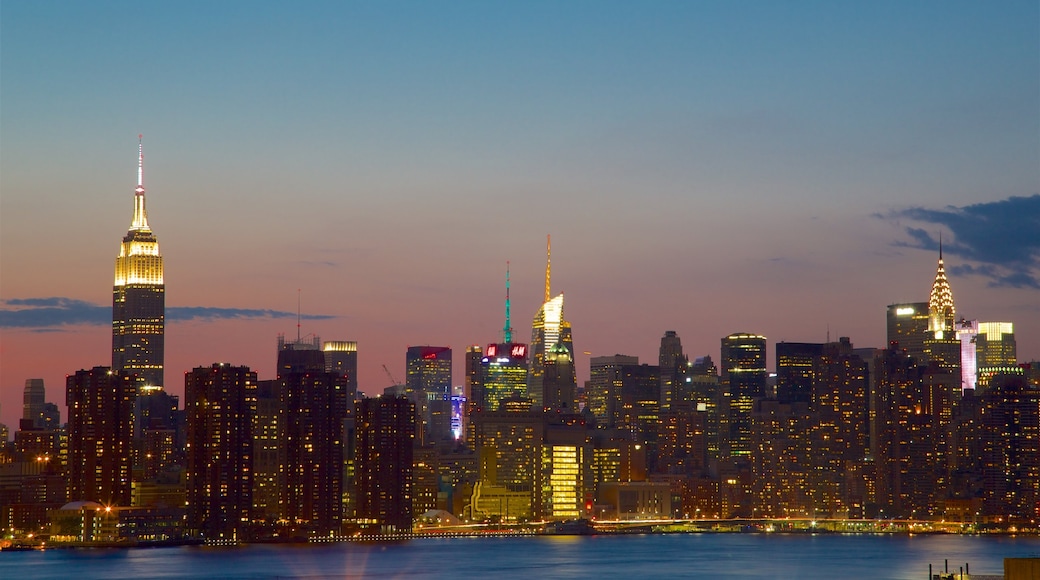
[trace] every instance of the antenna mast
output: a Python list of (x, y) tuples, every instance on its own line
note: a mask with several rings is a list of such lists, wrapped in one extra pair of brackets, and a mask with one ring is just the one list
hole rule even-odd
[(513, 330), (511, 326), (511, 313), (510, 290), (510, 262), (507, 260), (506, 283), (505, 312), (505, 324), (503, 330), (503, 334), (504, 342), (508, 344), (512, 342), (512, 334)]
[(551, 263), (551, 235), (547, 235), (547, 260), (545, 280), (545, 297), (544, 302), (548, 302), (551, 298), (550, 285)]
[(301, 338), (301, 296), (302, 290), (298, 288), (298, 302), (297, 337), (297, 343), (300, 343), (302, 339)]

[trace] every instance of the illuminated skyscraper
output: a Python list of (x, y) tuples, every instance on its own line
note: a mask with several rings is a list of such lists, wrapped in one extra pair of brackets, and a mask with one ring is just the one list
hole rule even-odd
[(326, 341), (323, 345), (323, 349), (327, 372), (346, 377), (348, 387), (356, 393), (358, 386), (357, 374), (358, 362), (357, 342), (353, 341)]
[(899, 348), (919, 362), (924, 362), (924, 340), (928, 331), (929, 317), (929, 304), (925, 302), (891, 304), (887, 308), (887, 344), (898, 343)]
[(728, 403), (726, 411), (726, 418), (729, 430), (730, 455), (734, 457), (748, 457), (751, 452), (751, 415), (754, 399), (766, 397), (766, 336), (737, 333), (723, 338), (721, 342), (721, 367), (724, 398)]
[(940, 243), (939, 256), (936, 274), (930, 294), (928, 306), (929, 315), (928, 330), (937, 339), (951, 338), (955, 321), (955, 311), (951, 288), (946, 276), (942, 254), (942, 248)]
[(532, 339), (530, 345), (531, 364), (527, 382), (527, 392), (536, 407), (541, 407), (544, 403), (544, 392), (543, 379), (545, 372), (545, 357), (557, 343), (562, 343), (573, 356), (574, 350), (570, 323), (565, 320), (563, 309), (564, 297), (562, 293), (555, 297), (551, 297), (551, 240), (547, 240), (547, 259), (544, 302), (535, 315), (532, 326)]
[(500, 344), (489, 344), (480, 363), (479, 388), (477, 393), (473, 395), (474, 408), (484, 411), (497, 411), (501, 402), (505, 399), (513, 397), (527, 397), (528, 364), (527, 359), (527, 345), (516, 343), (502, 343)]
[(978, 326), (978, 335), (975, 342), (977, 359), (977, 367), (979, 387), (984, 388), (988, 386), (991, 378), (998, 373), (1018, 373), (1017, 364), (1017, 350), (1013, 326), (1012, 322), (980, 322)]
[(417, 346), (408, 348), (406, 356), (406, 390), (413, 398), (422, 421), (422, 438), (429, 442), (450, 439), (450, 405), (452, 370), (452, 351), (449, 347), (433, 346)]
[(614, 428), (620, 423), (623, 413), (622, 396), (623, 378), (624, 374), (623, 370), (626, 365), (639, 365), (638, 357), (618, 354), (611, 356), (591, 357), (590, 362), (590, 377), (586, 389), (589, 408), (595, 419), (598, 428)]
[[(929, 324), (924, 343), (925, 359), (918, 363), (934, 362), (941, 368), (957, 379), (948, 383), (952, 390), (947, 401), (959, 400), (963, 392), (961, 360), (962, 344), (955, 327), (955, 310), (950, 285), (946, 276), (942, 254), (942, 247), (940, 242), (938, 265), (929, 300)], [(948, 417), (948, 410), (944, 410), (943, 414)]]
[(42, 421), (45, 405), (45, 389), (43, 379), (26, 379), (23, 394), (23, 410), (22, 419), (31, 420), (34, 427), (42, 427)]
[(145, 189), (143, 185), (143, 146), (139, 143), (138, 181), (134, 197), (134, 210), (131, 226), (122, 243), (119, 255), (116, 260), (113, 294), (112, 353), (112, 367), (114, 371), (129, 374), (138, 374), (143, 380), (145, 386), (162, 386), (164, 365), (165, 290), (163, 272), (163, 263), (157, 240), (148, 223), (145, 205)]

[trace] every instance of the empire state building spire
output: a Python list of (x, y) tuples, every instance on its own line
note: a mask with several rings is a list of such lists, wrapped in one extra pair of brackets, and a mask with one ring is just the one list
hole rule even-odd
[(928, 331), (938, 339), (946, 337), (952, 338), (953, 334), (955, 318), (955, 311), (951, 288), (946, 276), (943, 259), (941, 237), (940, 237), (938, 265), (929, 300), (929, 322)]
[(134, 212), (131, 227), (131, 231), (150, 231), (147, 220), (147, 214), (145, 206), (145, 190), (143, 184), (143, 135), (139, 134), (139, 148), (138, 175), (137, 186), (135, 190), (135, 201)]

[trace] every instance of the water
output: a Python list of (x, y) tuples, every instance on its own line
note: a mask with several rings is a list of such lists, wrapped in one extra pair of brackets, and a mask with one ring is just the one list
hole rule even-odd
[(809, 534), (677, 534), (665, 535), (593, 536), (551, 536), (508, 538), (425, 539), (386, 545), (337, 544), (333, 545), (260, 545), (237, 548), (182, 547), (115, 550), (58, 550), (0, 553), (0, 578), (53, 579), (206, 579), (251, 580), (282, 578), (309, 580), (338, 578), (465, 579), (496, 578), (585, 578), (633, 580), (645, 578), (786, 578), (809, 579), (864, 578), (888, 580), (926, 579), (930, 562), (939, 573), (946, 558), (955, 572), (967, 561), (973, 574), (1002, 574), (1004, 557), (1040, 556), (1040, 537), (979, 537), (950, 535), (904, 536)]

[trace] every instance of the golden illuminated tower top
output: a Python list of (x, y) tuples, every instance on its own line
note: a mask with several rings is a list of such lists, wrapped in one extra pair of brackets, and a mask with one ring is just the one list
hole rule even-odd
[(158, 243), (148, 224), (145, 202), (145, 189), (143, 185), (143, 138), (139, 134), (139, 152), (138, 179), (134, 197), (134, 212), (130, 228), (122, 243), (116, 263), (114, 284), (117, 286), (139, 284), (163, 284), (163, 265)]
[(929, 333), (934, 333), (935, 338), (943, 340), (944, 336), (952, 338), (955, 315), (955, 311), (951, 288), (946, 276), (942, 254), (941, 238), (940, 241), (938, 265), (929, 300), (929, 322), (928, 329)]

